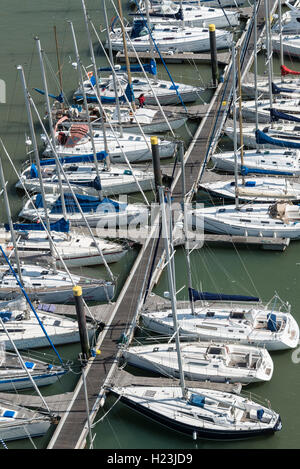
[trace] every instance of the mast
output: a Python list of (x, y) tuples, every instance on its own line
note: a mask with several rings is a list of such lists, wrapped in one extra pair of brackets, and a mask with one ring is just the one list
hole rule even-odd
[(180, 379), (180, 384), (182, 391), (182, 396), (185, 400), (187, 393), (185, 385), (184, 373), (183, 371), (181, 354), (180, 345), (179, 334), (177, 318), (176, 295), (175, 286), (175, 273), (172, 268), (172, 262), (170, 254), (169, 238), (168, 233), (164, 197), (164, 187), (160, 186), (159, 191), (160, 202), (162, 218), (162, 235), (164, 240), (166, 256), (166, 260), (168, 276), (168, 281), (170, 293), (174, 326), (176, 346), (177, 355), (179, 371)]
[(14, 251), (17, 268), (19, 280), (22, 285), (23, 285), (23, 281), (20, 263), (17, 245), (15, 233), (13, 225), (10, 207), (7, 191), (5, 179), (3, 169), (1, 155), (0, 158), (0, 182), (2, 186), (4, 198), (5, 208), (8, 220), (9, 226), (10, 229), (12, 242), (14, 247)]
[(112, 64), (112, 68), (113, 84), (115, 92), (116, 106), (119, 124), (120, 132), (121, 137), (123, 137), (123, 129), (121, 123), (121, 118), (120, 103), (119, 99), (117, 82), (116, 77), (116, 73), (114, 67), (114, 61), (112, 47), (111, 40), (109, 32), (108, 20), (107, 15), (106, 4), (105, 0), (103, 0), (103, 5), (104, 15), (107, 33), (107, 39), (108, 47), (110, 62)]
[[(282, 10), (281, 1), (279, 1), (278, 6), (279, 25), (279, 29), (280, 47), (280, 65), (283, 66), (284, 64), (283, 44), (282, 33)], [(284, 80), (282, 74), (281, 77), (281, 81), (283, 82)]]
[[(257, 78), (258, 73), (257, 52), (257, 0), (255, 0), (254, 11), (254, 78), (255, 100), (255, 118), (256, 132), (258, 129), (258, 92), (257, 85), (258, 87)], [(256, 148), (258, 152), (259, 150), (259, 145), (256, 141)]]
[(190, 303), (191, 311), (193, 315), (195, 314), (194, 303), (192, 293), (192, 278), (191, 274), (190, 253), (187, 238), (187, 211), (185, 205), (186, 188), (185, 179), (184, 153), (184, 145), (183, 141), (179, 141), (179, 149), (181, 164), (182, 186), (182, 192), (183, 214), (183, 228), (185, 240), (185, 252), (187, 264), (188, 279), (189, 299)]
[[(99, 83), (98, 73), (96, 64), (94, 51), (89, 28), (88, 24), (87, 13), (85, 4), (84, 0), (82, 0), (82, 4), (88, 39), (90, 52), (93, 66), (93, 73), (96, 83), (96, 90), (99, 97), (99, 100), (101, 104), (101, 98)], [(100, 103), (100, 120), (102, 127), (104, 143), (104, 147), (107, 154), (108, 155), (108, 146), (105, 127), (103, 117), (103, 110)], [(72, 30), (74, 39), (74, 43), (76, 42), (74, 30), (72, 25)], [(110, 161), (108, 157), (107, 164), (110, 168)], [(76, 48), (78, 57), (79, 59), (78, 49), (76, 44)], [(88, 113), (88, 108), (86, 103), (86, 112)], [(82, 84), (83, 92), (85, 93), (84, 89)]]
[[(62, 79), (61, 66), (59, 54), (58, 42), (56, 26), (54, 26), (54, 32), (56, 48), (57, 61), (58, 67), (58, 73), (59, 77), (60, 89), (61, 95), (63, 92), (63, 86)], [(61, 103), (61, 107), (63, 110), (64, 106), (64, 102)]]
[[(47, 110), (51, 137), (54, 150), (56, 151), (56, 140), (52, 116), (52, 110), (50, 106), (48, 91), (48, 87), (46, 77), (44, 64), (43, 59), (41, 46), (39, 38), (35, 37), (37, 44), (39, 56), (43, 82), (44, 86), (46, 103)], [(60, 192), (62, 204), (63, 217), (67, 220), (67, 213), (62, 182), (61, 172), (58, 165), (56, 163), (56, 169), (57, 173)], [(46, 212), (46, 205), (45, 210)]]
[[(242, 111), (242, 99), (241, 78), (241, 74), (240, 53), (240, 46), (238, 46), (237, 50), (237, 54), (238, 78), (239, 100), (239, 118), (240, 140), (240, 152), (241, 164), (243, 167), (244, 161), (244, 151), (243, 136), (243, 132)], [(236, 77), (234, 74), (234, 89), (236, 85)], [(244, 177), (242, 174), (242, 182), (244, 186)], [(234, 57), (234, 61), (235, 63), (235, 59)]]
[[(82, 67), (79, 55), (78, 48), (73, 24), (71, 21), (69, 22), (71, 29), (74, 43), (75, 51), (77, 66), (79, 77), (80, 85), (82, 89), (84, 101), (84, 105), (86, 110), (90, 137), (92, 145), (93, 152), (93, 156), (96, 173), (99, 184), (101, 183), (98, 160), (97, 159), (97, 154), (93, 134), (93, 130), (88, 110), (88, 106), (86, 94), (84, 87), (84, 84), (82, 71)], [(100, 189), (99, 194), (100, 199), (102, 199), (102, 192)], [(104, 138), (104, 133), (103, 136)]]
[[(266, 25), (265, 23), (266, 32), (267, 54), (268, 76), (269, 88), (269, 92), (270, 110), (272, 110), (273, 106), (272, 85), (272, 75), (271, 58), (271, 54), (269, 30), (270, 14), (269, 8), (269, 4), (268, 0), (265, 0), (265, 17)], [(273, 125), (271, 117), (271, 113), (270, 116), (271, 126)]]
[[(25, 77), (23, 69), (21, 65), (16, 68), (19, 70), (23, 88), (26, 106), (28, 120), (35, 158), (35, 162), (37, 167), (39, 182), (40, 182), (41, 194), (43, 203), (43, 207), (46, 207), (46, 200), (44, 187), (43, 180), (41, 172), (40, 162), (38, 148), (34, 127), (31, 109), (30, 104), (28, 98), (28, 91)], [(48, 233), (51, 233), (49, 215), (47, 210), (45, 210), (45, 217), (46, 225)], [(49, 241), (51, 256), (54, 260), (54, 251), (52, 243), (47, 235)]]
[[(118, 0), (118, 6), (121, 26), (123, 42), (124, 52), (126, 64), (127, 73), (128, 77), (128, 82), (131, 89), (132, 86), (132, 79), (130, 67), (130, 62), (129, 62), (127, 46), (125, 30), (124, 26), (123, 17), (122, 7), (121, 0)], [(132, 103), (133, 110), (135, 113), (136, 109), (135, 100), (133, 100)]]
[(236, 210), (239, 210), (238, 186), (238, 172), (237, 149), (237, 140), (236, 117), (236, 102), (237, 98), (236, 93), (236, 69), (235, 44), (233, 44), (232, 47), (232, 72), (233, 78), (232, 76), (233, 96), (233, 110), (234, 142), (234, 164), (235, 186), (235, 206)]
[(149, 30), (149, 37), (150, 53), (151, 59), (154, 59), (154, 46), (150, 32), (151, 28), (151, 23), (149, 11), (149, 0), (145, 0), (145, 6), (147, 22)]

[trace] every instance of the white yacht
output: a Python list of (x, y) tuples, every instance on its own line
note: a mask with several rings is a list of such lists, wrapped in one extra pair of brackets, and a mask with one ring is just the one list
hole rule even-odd
[[(222, 304), (215, 303), (211, 305), (207, 304), (199, 306), (195, 305), (195, 315), (191, 312), (190, 308), (181, 308), (177, 310), (177, 320), (181, 338), (194, 339), (205, 341), (225, 341), (254, 346), (264, 347), (270, 351), (287, 349), (296, 347), (299, 339), (299, 328), (297, 323), (290, 313), (272, 309), (272, 305), (242, 304)], [(167, 336), (171, 336), (175, 333), (172, 313), (171, 309), (164, 308), (160, 311), (144, 311), (141, 315), (144, 326), (154, 332)]]
[[(184, 375), (186, 379), (219, 382), (241, 383), (246, 384), (258, 381), (269, 381), (273, 373), (273, 362), (268, 351), (263, 348), (230, 343), (210, 342), (195, 342), (182, 343), (180, 346)], [(179, 376), (178, 361), (175, 345), (171, 343), (156, 343), (148, 345), (131, 346), (124, 349), (123, 356), (128, 364), (134, 366), (153, 372), (178, 378)]]

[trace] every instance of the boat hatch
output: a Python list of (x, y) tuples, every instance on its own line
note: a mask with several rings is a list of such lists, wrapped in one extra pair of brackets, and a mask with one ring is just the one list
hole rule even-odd
[(156, 395), (156, 391), (150, 390), (146, 390), (143, 396), (146, 397), (152, 398)]
[(208, 354), (218, 355), (222, 354), (222, 348), (220, 347), (209, 347), (207, 351)]
[(9, 418), (15, 418), (16, 412), (11, 410), (5, 409), (2, 414), (2, 417)]

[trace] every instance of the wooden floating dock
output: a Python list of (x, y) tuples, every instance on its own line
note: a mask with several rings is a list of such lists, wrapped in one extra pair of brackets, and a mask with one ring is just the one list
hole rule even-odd
[[(160, 275), (164, 261), (164, 251), (161, 240), (158, 244), (151, 234), (143, 244), (121, 292), (105, 327), (98, 337), (97, 346), (101, 353), (90, 359), (85, 369), (89, 407), (89, 419), (93, 422), (101, 405), (102, 399), (108, 388), (115, 382), (113, 378), (117, 371), (121, 352), (120, 343), (124, 340), (130, 343), (134, 334), (140, 311), (147, 297)], [(224, 74), (224, 83), (219, 84), (189, 148), (185, 154), (186, 190), (187, 188), (186, 202), (191, 201), (195, 195), (210, 153), (215, 150), (228, 111), (231, 94), (231, 80), (228, 76), (230, 55), (226, 59)], [(88, 434), (87, 416), (84, 395), (83, 380), (80, 379), (72, 395), (67, 411), (62, 417), (48, 445), (48, 449), (79, 449), (85, 447)], [(172, 193), (173, 201), (181, 203), (181, 165), (177, 165), (172, 186)], [(244, 59), (243, 66), (250, 67), (249, 63), (253, 55), (253, 30)], [(264, 1), (262, 0), (259, 11), (259, 24), (258, 36), (263, 29), (264, 7)], [(240, 41), (243, 42), (249, 27), (249, 20)], [(131, 382), (137, 383), (137, 377), (131, 378)], [(277, 0), (273, 4), (273, 13), (277, 5)], [(156, 231), (159, 227), (157, 222)]]
[[(211, 57), (210, 52), (198, 53), (189, 52), (185, 53), (180, 52), (176, 53), (162, 53), (160, 57), (156, 51), (152, 54), (149, 52), (134, 52), (128, 51), (128, 56), (131, 63), (138, 62), (136, 54), (138, 54), (139, 59), (145, 61), (149, 60), (153, 57), (157, 62), (161, 62), (161, 58), (162, 57), (165, 63), (171, 64), (171, 63), (175, 64), (188, 63), (206, 64), (211, 62)], [(223, 52), (218, 52), (218, 66), (225, 66), (229, 63), (230, 59), (230, 53), (222, 51)], [(121, 52), (116, 53), (116, 61), (121, 63), (125, 62), (125, 55)]]

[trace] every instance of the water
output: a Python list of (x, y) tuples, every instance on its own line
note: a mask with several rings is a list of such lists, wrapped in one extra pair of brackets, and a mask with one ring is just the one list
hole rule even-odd
[[(42, 115), (44, 111), (43, 97), (32, 91), (34, 87), (43, 88), (34, 36), (39, 36), (54, 73), (48, 67), (49, 92), (58, 93), (56, 73), (57, 67), (53, 26), (56, 25), (63, 66), (63, 78), (64, 88), (71, 93), (77, 86), (77, 74), (70, 65), (74, 60), (74, 50), (67, 18), (73, 21), (81, 57), (86, 66), (90, 62), (80, 0), (49, 1), (45, 0), (29, 0), (25, 2), (1, 0), (2, 12), (0, 22), (0, 39), (2, 46), (0, 54), (0, 78), (6, 81), (7, 89), (7, 104), (0, 104), (0, 136), (19, 171), (26, 158), (24, 141), (29, 132), (21, 84), (16, 68), (19, 64), (23, 65), (29, 89)], [(192, 440), (161, 427), (119, 404), (115, 406), (104, 421), (95, 426), (94, 449), (173, 448), (177, 449), (208, 448), (299, 448), (299, 407), (296, 402), (300, 389), (299, 366), (292, 361), (293, 351), (273, 353), (275, 368), (272, 382), (249, 387), (248, 390), (270, 400), (273, 408), (281, 413), (283, 430), (271, 437), (232, 443), (196, 441)], [(204, 290), (259, 295), (264, 301), (269, 301), (276, 291), (282, 299), (290, 303), (295, 317), (300, 323), (299, 271), (300, 267), (299, 242), (291, 243), (285, 253), (258, 250), (247, 248), (205, 248), (191, 254), (193, 286)], [(41, 388), (44, 396), (73, 390), (79, 376), (77, 357), (80, 347), (76, 345), (57, 347), (63, 359), (73, 361), (72, 373), (63, 378), (60, 383), (47, 388)], [(210, 67), (184, 64), (169, 66), (175, 80), (200, 85), (210, 80)], [(22, 206), (22, 197), (13, 189), (17, 178), (1, 150), (4, 169), (7, 180), (12, 213), (15, 218)], [(131, 248), (123, 261), (112, 266), (113, 273), (118, 276), (118, 292), (121, 287), (135, 258), (137, 251)], [(183, 252), (180, 248), (176, 255), (177, 290), (187, 285), (186, 264)], [(87, 0), (88, 9), (96, 28), (104, 24), (101, 1)], [(81, 270), (84, 274), (99, 277), (106, 275), (103, 268), (95, 267)], [(9, 449), (32, 448), (31, 441), (8, 442)], [(162, 295), (168, 288), (166, 276), (164, 273), (155, 292)], [(33, 440), (37, 448), (45, 448), (51, 435)], [(95, 420), (99, 420), (115, 400), (110, 397)], [(188, 144), (190, 134), (183, 128), (178, 132)], [(6, 221), (3, 204), (1, 200), (0, 222)], [(287, 66), (300, 70), (299, 63), (287, 62)], [(99, 65), (106, 63), (103, 56), (99, 54), (97, 60)], [(159, 77), (165, 78), (166, 74), (160, 65)], [(179, 295), (181, 300), (187, 297), (185, 288)], [(108, 8), (108, 18), (114, 16), (113, 8)], [(278, 61), (274, 60), (274, 70), (279, 71)], [(260, 59), (260, 67), (262, 71), (264, 60)], [(226, 139), (220, 143), (229, 147)], [(195, 125), (191, 125), (190, 131), (195, 132)], [(41, 132), (37, 125), (37, 136)], [(123, 2), (125, 12), (127, 2)]]

